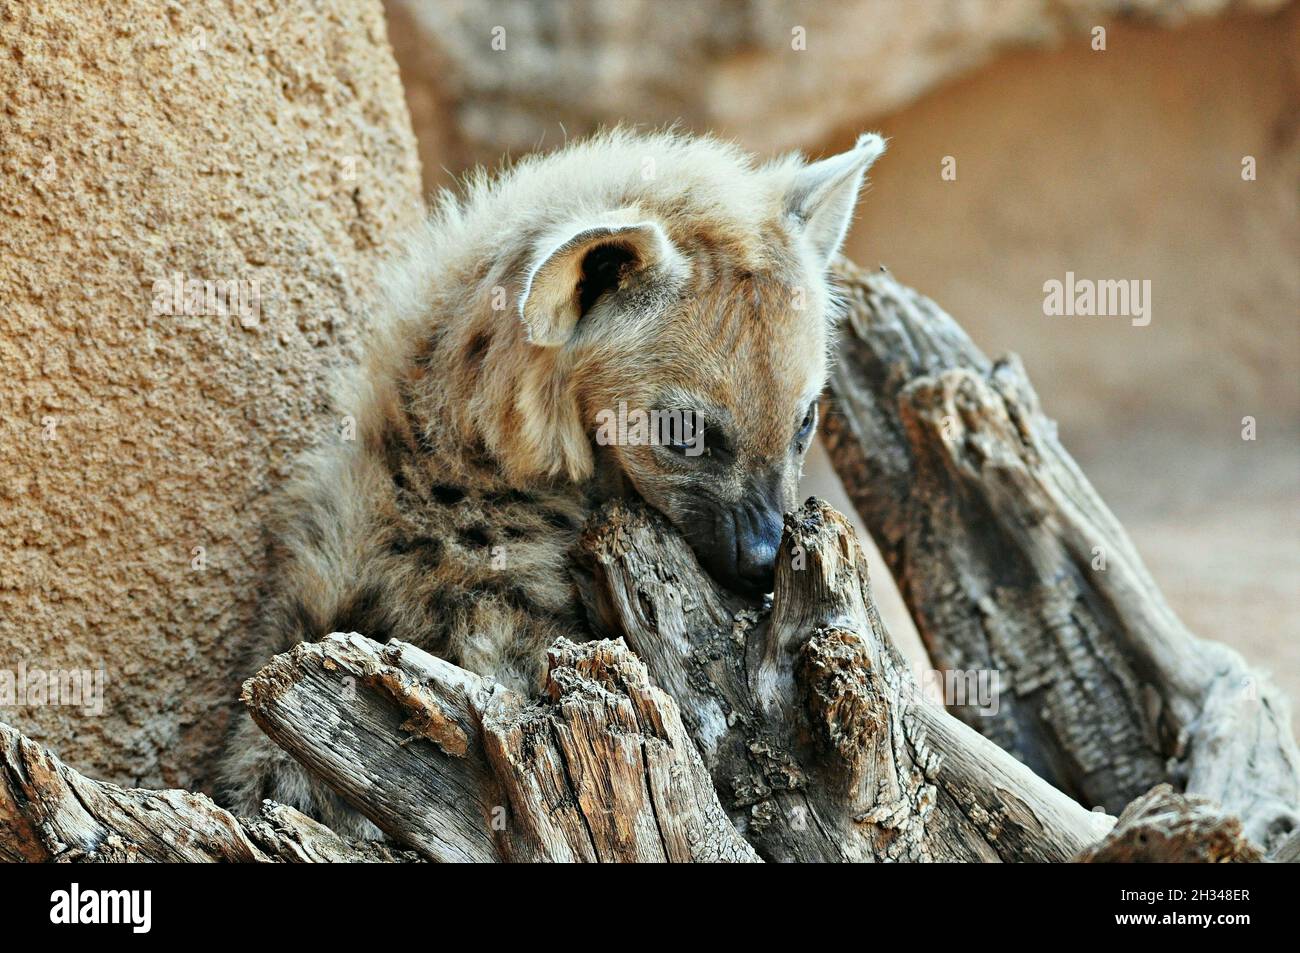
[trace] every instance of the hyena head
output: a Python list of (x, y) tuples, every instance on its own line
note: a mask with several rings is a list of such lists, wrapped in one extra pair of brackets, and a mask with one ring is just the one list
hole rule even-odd
[(542, 373), (533, 390), (551, 389), (550, 425), (571, 438), (554, 445), (559, 459), (569, 449), (579, 458), (567, 464), (572, 476), (611, 475), (665, 515), (682, 532), (712, 575), (731, 589), (750, 594), (770, 591), (785, 512), (794, 508), (803, 461), (817, 428), (817, 402), (826, 378), (834, 303), (827, 267), (844, 239), (867, 167), (884, 151), (884, 140), (869, 133), (850, 151), (811, 164), (792, 156), (756, 169), (734, 150), (711, 140), (669, 139), (657, 162), (646, 160), (664, 140), (641, 140), (644, 154), (638, 163), (637, 139), (626, 140), (608, 163), (635, 162), (625, 175), (592, 168), (592, 177), (616, 180), (590, 197), (575, 183), (582, 205), (542, 231), (521, 273), (517, 308), (533, 358), (522, 375)]

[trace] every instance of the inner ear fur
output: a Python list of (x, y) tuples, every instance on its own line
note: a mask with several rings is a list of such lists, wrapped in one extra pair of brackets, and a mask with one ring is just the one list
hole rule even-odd
[(520, 301), (520, 312), (530, 343), (550, 347), (561, 345), (569, 339), (581, 318), (590, 311), (603, 296), (622, 287), (631, 274), (655, 270), (667, 272), (680, 263), (680, 257), (662, 229), (654, 222), (643, 221), (631, 224), (600, 224), (575, 227), (547, 245), (526, 277)]

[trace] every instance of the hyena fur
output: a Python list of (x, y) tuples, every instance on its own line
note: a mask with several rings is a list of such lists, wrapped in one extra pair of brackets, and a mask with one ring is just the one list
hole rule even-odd
[[(382, 275), (385, 304), (375, 312), (363, 362), (339, 387), (337, 418), (355, 424), (354, 440), (335, 435), (303, 458), (297, 475), (279, 495), (268, 528), (271, 559), (259, 624), (247, 649), (246, 675), (294, 644), (350, 630), (377, 640), (401, 639), (520, 691), (534, 692), (544, 679), (545, 650), (559, 636), (590, 638), (569, 568), (569, 554), (588, 515), (606, 499), (635, 495), (679, 528), (711, 574), (732, 589), (757, 595), (769, 589), (785, 510), (792, 509), (825, 378), (836, 300), (827, 270), (848, 229), (866, 171), (885, 148), (880, 136), (867, 133), (847, 152), (811, 163), (794, 154), (760, 165), (734, 146), (711, 138), (616, 130), (525, 160), (493, 177), (478, 171), (458, 193), (445, 192), (395, 264)], [(264, 797), (295, 806), (347, 835), (375, 836), (376, 830), (275, 746), (241, 712), (222, 765), (219, 796), (237, 812), (253, 815)], [(704, 452), (684, 453), (681, 441), (611, 443), (595, 439), (595, 420), (621, 404), (644, 410), (691, 410), (703, 424)]]

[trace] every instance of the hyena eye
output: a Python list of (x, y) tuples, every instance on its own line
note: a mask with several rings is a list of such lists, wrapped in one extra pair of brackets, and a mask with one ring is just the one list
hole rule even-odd
[(706, 445), (702, 450), (698, 449), (696, 444), (692, 442), (672, 441), (664, 445), (671, 451), (678, 456), (689, 457), (696, 456), (709, 451)]
[(724, 436), (712, 428), (706, 431), (703, 415), (696, 410), (674, 411), (660, 427), (661, 445), (674, 455), (686, 458), (715, 457), (730, 458), (729, 446)]
[(800, 453), (804, 451), (807, 445), (812, 433), (816, 426), (818, 418), (818, 405), (815, 400), (809, 406), (796, 434), (795, 443)]

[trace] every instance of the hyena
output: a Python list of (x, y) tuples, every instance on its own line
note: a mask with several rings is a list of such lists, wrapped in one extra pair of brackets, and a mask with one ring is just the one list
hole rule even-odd
[[(711, 575), (733, 590), (756, 595), (769, 590), (785, 511), (792, 509), (825, 378), (835, 299), (827, 268), (845, 236), (866, 171), (885, 148), (878, 134), (862, 135), (852, 150), (812, 163), (791, 155), (759, 166), (734, 146), (709, 138), (614, 131), (520, 163), (494, 177), (478, 172), (459, 194), (445, 193), (397, 265), (381, 278), (387, 300), (374, 316), (365, 359), (340, 389), (344, 433), (310, 453), (278, 501), (269, 526), (271, 566), (259, 628), (247, 655), (250, 671), (295, 644), (337, 631), (356, 631), (377, 640), (402, 639), (521, 691), (535, 691), (544, 679), (545, 651), (557, 636), (590, 637), (569, 569), (569, 554), (589, 513), (607, 499), (633, 495), (655, 508), (682, 533)], [(297, 806), (346, 834), (371, 835), (375, 830), (305, 773), (241, 715), (223, 765), (222, 794), (231, 807), (252, 815), (264, 797)], [(638, 410), (693, 411), (703, 428), (692, 440), (597, 441), (594, 420), (622, 404)]]

